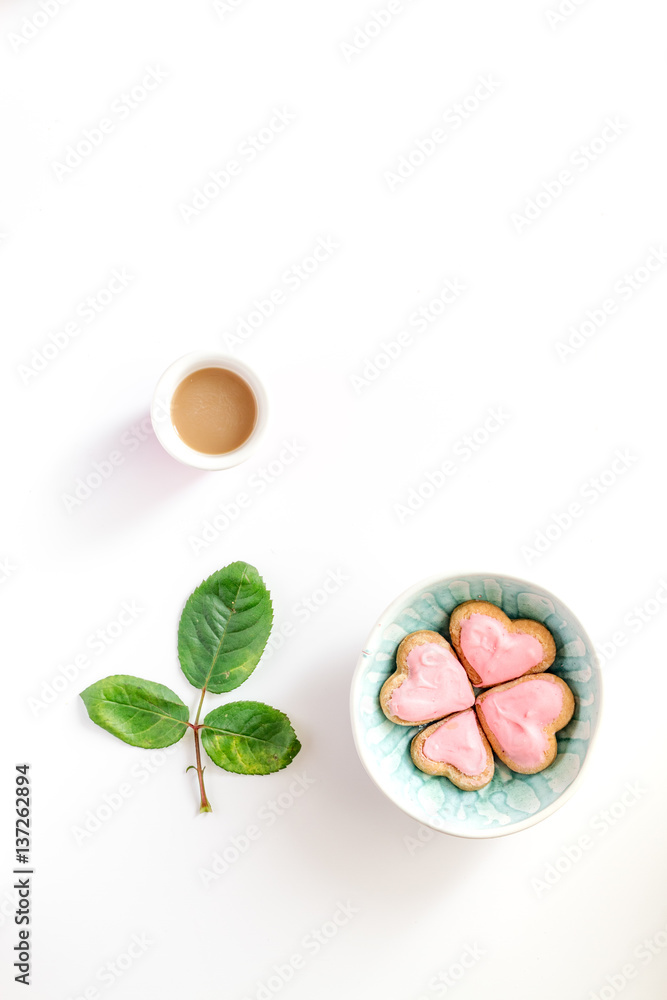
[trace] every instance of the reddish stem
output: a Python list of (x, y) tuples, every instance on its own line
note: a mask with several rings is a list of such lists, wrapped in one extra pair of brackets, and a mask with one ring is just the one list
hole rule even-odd
[(211, 812), (212, 808), (207, 798), (204, 784), (203, 769), (202, 765), (199, 732), (203, 726), (199, 725), (191, 725), (194, 734), (194, 738), (196, 755), (196, 768), (199, 784), (201, 801), (200, 808), (200, 813)]

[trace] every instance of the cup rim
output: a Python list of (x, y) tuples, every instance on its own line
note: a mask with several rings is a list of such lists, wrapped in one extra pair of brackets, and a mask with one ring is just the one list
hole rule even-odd
[[(232, 468), (244, 462), (255, 452), (266, 429), (268, 417), (268, 397), (263, 384), (253, 369), (244, 362), (224, 352), (203, 350), (187, 353), (176, 360), (161, 374), (154, 391), (151, 404), (151, 420), (157, 437), (165, 451), (178, 461), (191, 467), (207, 471), (219, 471)], [(211, 455), (194, 450), (181, 439), (170, 418), (171, 403), (177, 386), (189, 375), (199, 370), (210, 367), (221, 368), (234, 372), (246, 381), (255, 396), (257, 407), (257, 417), (255, 425), (248, 439), (239, 447), (227, 453)]]
[(365, 771), (379, 790), (398, 808), (421, 824), (437, 832), (462, 839), (477, 840), (495, 839), (512, 835), (530, 828), (554, 814), (570, 799), (579, 786), (598, 735), (604, 702), (604, 689), (602, 672), (596, 651), (578, 617), (567, 608), (575, 622), (589, 641), (591, 653), (591, 662), (596, 672), (598, 681), (598, 714), (595, 727), (590, 735), (584, 763), (571, 784), (548, 806), (532, 816), (512, 824), (510, 828), (480, 829), (467, 832), (435, 825), (426, 819), (414, 816), (381, 784), (369, 765), (357, 711), (361, 682), (370, 647), (409, 597), (418, 591), (427, 590), (447, 579), (464, 579), (472, 575), (480, 575), (490, 579), (499, 578), (530, 587), (536, 587), (551, 595), (547, 588), (510, 574), (467, 571), (461, 574), (433, 575), (416, 582), (398, 595), (385, 609), (369, 632), (353, 673), (350, 691), (350, 710), (352, 734), (355, 748)]

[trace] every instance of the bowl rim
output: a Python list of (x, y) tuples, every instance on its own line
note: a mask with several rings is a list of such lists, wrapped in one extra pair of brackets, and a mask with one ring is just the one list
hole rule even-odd
[(387, 606), (370, 631), (353, 672), (350, 691), (350, 711), (353, 739), (358, 756), (366, 772), (379, 790), (399, 809), (418, 823), (437, 832), (463, 839), (485, 840), (500, 838), (521, 832), (548, 818), (567, 803), (579, 786), (598, 734), (604, 701), (604, 689), (602, 672), (596, 650), (578, 617), (565, 605), (571, 617), (572, 623), (578, 625), (591, 651), (591, 665), (598, 678), (598, 712), (595, 724), (588, 741), (588, 746), (582, 766), (574, 779), (552, 804), (525, 819), (497, 829), (480, 829), (465, 833), (460, 830), (439, 826), (417, 817), (402, 804), (381, 784), (367, 763), (366, 750), (361, 738), (361, 725), (357, 717), (356, 707), (359, 701), (359, 690), (370, 647), (377, 641), (378, 636), (394, 618), (397, 611), (415, 591), (427, 590), (446, 580), (464, 580), (473, 575), (490, 579), (497, 578), (524, 585), (528, 588), (536, 587), (563, 604), (563, 600), (544, 587), (508, 573), (490, 573), (477, 571), (445, 576), (435, 575), (425, 578), (404, 590)]

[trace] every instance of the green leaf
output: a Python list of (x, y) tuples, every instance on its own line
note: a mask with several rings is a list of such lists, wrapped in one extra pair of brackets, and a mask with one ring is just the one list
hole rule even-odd
[(117, 675), (100, 680), (83, 691), (81, 695), (91, 720), (104, 729), (130, 745), (145, 748), (160, 748), (168, 746), (180, 740), (186, 731), (188, 718), (188, 708), (173, 691), (163, 685), (129, 676)]
[(244, 774), (267, 774), (280, 770), (288, 765), (302, 748), (286, 714), (262, 703), (249, 701), (232, 703), (215, 709), (205, 717), (200, 737), (206, 751), (215, 764), (229, 771)]
[(196, 589), (187, 601), (180, 620), (178, 634), (178, 655), (184, 675), (195, 687), (217, 693), (231, 691), (244, 682), (258, 664), (270, 635), (273, 617), (270, 595), (262, 579), (255, 568), (244, 562), (235, 562), (213, 574)]

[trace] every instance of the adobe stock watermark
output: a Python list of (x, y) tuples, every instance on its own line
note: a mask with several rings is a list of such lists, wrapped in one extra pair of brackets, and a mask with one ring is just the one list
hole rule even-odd
[(656, 617), (662, 614), (667, 606), (667, 580), (663, 577), (659, 581), (657, 586), (653, 593), (641, 603), (633, 606), (623, 617), (623, 628), (616, 629), (607, 640), (593, 644), (601, 665), (604, 666), (612, 660), (620, 650), (626, 647), (633, 637), (642, 632), (647, 625), (653, 622)]
[(291, 617), (277, 622), (267, 643), (263, 657), (263, 661), (270, 659), (274, 653), (282, 649), (286, 642), (298, 633), (300, 626), (304, 625), (326, 605), (337, 594), (350, 582), (350, 577), (339, 568), (335, 570), (329, 570), (319, 586), (314, 589), (310, 594), (303, 596), (292, 606)]
[(575, 355), (606, 325), (610, 318), (616, 315), (626, 303), (633, 299), (636, 294), (643, 289), (664, 266), (667, 261), (667, 250), (661, 246), (650, 248), (649, 253), (640, 264), (630, 271), (626, 271), (612, 286), (612, 293), (592, 308), (586, 310), (585, 317), (576, 324), (569, 325), (567, 338), (556, 342), (555, 349), (559, 358), (565, 362)]
[(213, 204), (248, 167), (274, 143), (277, 137), (285, 132), (296, 119), (296, 115), (285, 107), (279, 108), (275, 107), (265, 125), (247, 136), (238, 146), (236, 156), (228, 160), (217, 169), (210, 170), (205, 180), (192, 191), (188, 201), (179, 202), (178, 209), (182, 220), (188, 225)]
[(274, 826), (276, 822), (290, 810), (293, 806), (315, 783), (315, 779), (305, 774), (297, 774), (285, 790), (272, 799), (268, 800), (257, 812), (256, 821), (246, 826), (244, 830), (229, 839), (224, 846), (214, 853), (207, 867), (199, 868), (198, 875), (203, 887), (208, 888), (217, 881), (234, 865), (249, 852), (253, 844), (262, 838), (267, 830)]
[(74, 308), (74, 318), (55, 331), (49, 334), (47, 339), (38, 347), (32, 347), (30, 360), (18, 365), (17, 370), (25, 386), (45, 370), (70, 347), (71, 343), (78, 337), (108, 309), (134, 280), (135, 276), (124, 267), (114, 269), (104, 285), (95, 292), (81, 300)]
[(418, 828), (415, 836), (407, 835), (403, 837), (403, 842), (408, 854), (412, 857), (425, 846), (433, 840), (437, 835), (435, 831), (431, 828), (420, 824)]
[(377, 352), (364, 360), (360, 373), (350, 375), (350, 382), (358, 395), (375, 382), (401, 358), (408, 349), (414, 345), (416, 337), (426, 332), (430, 326), (439, 320), (468, 288), (457, 278), (444, 279), (440, 289), (435, 295), (415, 309), (410, 315), (404, 328), (390, 340), (382, 341)]
[(220, 19), (224, 19), (229, 14), (233, 13), (247, 1), (245, 0), (212, 0), (212, 7)]
[(176, 745), (146, 753), (131, 766), (129, 779), (121, 783), (113, 790), (104, 794), (98, 804), (87, 811), (80, 823), (70, 826), (70, 832), (76, 845), (80, 846), (93, 838), (122, 808), (129, 799), (133, 797), (137, 788), (146, 784), (154, 774), (158, 772), (177, 751)]
[(127, 975), (135, 965), (147, 952), (154, 943), (145, 932), (132, 934), (123, 951), (99, 967), (95, 976), (95, 983), (91, 984), (83, 990), (68, 996), (66, 1000), (98, 1000), (103, 994), (102, 990), (108, 990)]
[(546, 20), (550, 27), (557, 28), (564, 23), (585, 4), (588, 0), (561, 0), (558, 4), (548, 9), (545, 13)]
[(113, 476), (118, 469), (126, 464), (127, 458), (135, 454), (145, 442), (154, 436), (154, 430), (150, 416), (145, 418), (124, 432), (119, 439), (117, 447), (111, 450), (105, 457), (93, 462), (91, 468), (81, 476), (77, 477), (70, 488), (71, 492), (62, 492), (61, 499), (66, 511), (70, 515), (84, 504)]
[(606, 117), (602, 128), (591, 139), (575, 148), (569, 155), (566, 166), (562, 167), (555, 176), (543, 181), (537, 193), (527, 199), (521, 209), (511, 213), (510, 220), (517, 234), (521, 235), (529, 228), (571, 188), (618, 140), (625, 133), (629, 126), (618, 117)]
[(279, 282), (262, 297), (254, 299), (250, 308), (236, 319), (233, 331), (227, 331), (222, 334), (226, 347), (231, 350), (243, 345), (259, 330), (264, 326), (265, 322), (313, 277), (327, 261), (331, 259), (340, 247), (340, 243), (330, 235), (318, 237), (316, 243), (307, 254), (282, 272)]
[(14, 921), (14, 917), (19, 898), (17, 889), (13, 887), (6, 890), (0, 899), (0, 929), (9, 920), (12, 924)]
[(568, 503), (564, 509), (552, 514), (547, 523), (535, 532), (530, 543), (521, 546), (521, 554), (529, 566), (542, 556), (594, 506), (633, 468), (639, 459), (630, 450), (619, 448), (603, 470), (585, 481), (578, 490), (577, 497)]
[(7, 33), (7, 40), (15, 53), (20, 51), (42, 32), (70, 1), (71, 0), (42, 0), (31, 15), (23, 18), (19, 27), (13, 32)]
[(198, 555), (217, 541), (226, 530), (242, 516), (243, 512), (247, 510), (306, 452), (306, 447), (292, 439), (283, 441), (282, 447), (274, 459), (265, 465), (260, 467), (247, 479), (245, 488), (241, 490), (230, 500), (219, 505), (216, 512), (202, 523), (199, 534), (190, 534), (187, 540), (194, 554)]
[(562, 847), (559, 855), (545, 866), (540, 877), (533, 877), (530, 884), (536, 895), (540, 897), (549, 892), (591, 851), (599, 844), (602, 839), (624, 819), (637, 803), (648, 794), (648, 789), (644, 788), (640, 782), (635, 781), (625, 785), (621, 794), (606, 808), (595, 813), (588, 822), (586, 830), (574, 843)]
[(0, 585), (6, 583), (10, 578), (14, 576), (17, 571), (17, 566), (12, 562), (10, 557), (6, 556), (0, 559)]
[(348, 39), (339, 43), (339, 49), (345, 62), (349, 65), (358, 56), (369, 48), (395, 21), (397, 17), (404, 13), (413, 4), (415, 0), (389, 0), (384, 6), (373, 10), (369, 17), (355, 26)]
[(51, 166), (57, 179), (61, 182), (68, 177), (79, 167), (99, 148), (104, 145), (110, 135), (115, 133), (119, 124), (127, 120), (140, 107), (145, 103), (149, 96), (162, 86), (168, 78), (168, 74), (158, 66), (146, 68), (140, 81), (114, 99), (105, 115), (93, 125), (84, 129), (80, 137), (66, 147), (61, 159), (51, 161)]
[(448, 995), (466, 976), (469, 971), (479, 964), (486, 953), (480, 946), (467, 944), (463, 948), (455, 961), (445, 968), (439, 971), (429, 979), (426, 988), (416, 1000), (433, 1000), (433, 997), (443, 997)]
[(265, 979), (256, 981), (254, 992), (246, 994), (241, 1000), (269, 1000), (282, 991), (298, 972), (305, 969), (310, 959), (316, 956), (335, 939), (342, 929), (348, 925), (360, 911), (351, 901), (337, 901), (336, 908), (331, 917), (319, 926), (311, 927), (301, 940), (298, 947), (284, 962), (274, 965), (269, 976)]
[(83, 641), (81, 650), (66, 662), (59, 665), (49, 679), (42, 682), (38, 694), (28, 697), (27, 705), (33, 716), (37, 717), (57, 701), (64, 692), (68, 690), (93, 663), (95, 659), (100, 657), (124, 635), (144, 613), (144, 608), (132, 600), (123, 601), (112, 619), (88, 634)]
[(385, 171), (383, 176), (391, 192), (404, 185), (457, 132), (475, 116), (491, 97), (497, 93), (502, 85), (492, 75), (486, 74), (479, 77), (475, 87), (459, 101), (446, 109), (440, 117), (438, 125), (431, 129), (427, 135), (415, 141), (406, 153), (400, 155), (393, 169)]
[(489, 409), (486, 416), (480, 423), (454, 443), (449, 456), (444, 459), (432, 470), (426, 473), (420, 482), (410, 488), (403, 502), (393, 504), (393, 511), (401, 524), (416, 514), (429, 502), (484, 448), (511, 419), (511, 414), (501, 405)]
[(667, 947), (667, 924), (650, 937), (644, 939), (633, 948), (632, 955), (632, 960), (626, 962), (614, 973), (606, 976), (604, 985), (595, 992), (590, 992), (588, 1000), (614, 1000), (626, 987), (639, 978), (642, 971), (653, 962), (655, 958), (664, 954)]

